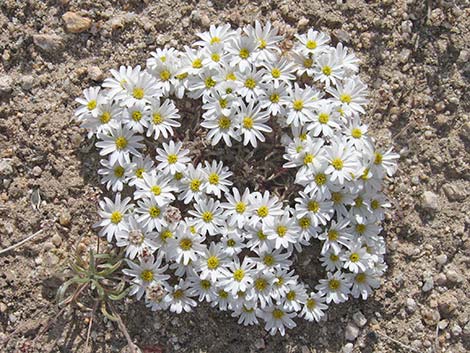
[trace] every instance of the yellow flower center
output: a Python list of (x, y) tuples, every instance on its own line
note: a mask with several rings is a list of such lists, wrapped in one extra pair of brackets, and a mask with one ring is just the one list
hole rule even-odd
[(217, 62), (221, 61), (220, 60), (220, 55), (217, 53), (213, 53), (211, 56), (212, 61)]
[(328, 240), (331, 241), (336, 241), (338, 238), (339, 234), (337, 230), (331, 229), (328, 232)]
[(143, 178), (144, 168), (138, 168), (135, 172), (136, 177), (140, 179)]
[(256, 86), (256, 81), (254, 79), (250, 78), (248, 78), (245, 82), (245, 87), (249, 88), (250, 89), (254, 89)]
[(220, 99), (219, 100), (219, 104), (222, 109), (225, 109), (226, 108), (228, 103), (227, 100), (227, 99), (222, 98)]
[(182, 289), (178, 289), (172, 294), (173, 296), (173, 298), (177, 300), (182, 298), (184, 295), (184, 291)]
[(183, 173), (181, 172), (176, 172), (174, 176), (175, 180), (181, 180), (183, 177)]
[(209, 290), (211, 286), (211, 282), (208, 280), (201, 280), (200, 283), (201, 288), (205, 290)]
[(259, 240), (265, 240), (267, 239), (267, 235), (261, 230), (260, 230), (257, 232), (257, 236)]
[(250, 117), (244, 117), (243, 122), (243, 127), (247, 129), (252, 129), (254, 124), (254, 122), (252, 118)]
[(326, 175), (322, 173), (318, 173), (315, 177), (315, 183), (320, 186), (325, 185), (327, 180), (326, 177)]
[(356, 232), (360, 234), (363, 234), (364, 233), (366, 229), (366, 225), (364, 224), (357, 224), (355, 227)]
[(330, 289), (335, 291), (339, 289), (341, 284), (339, 280), (334, 279), (330, 279), (332, 280), (329, 280), (328, 285)]
[(280, 225), (279, 225), (276, 230), (277, 233), (279, 237), (284, 237), (286, 235), (287, 231), (288, 230), (286, 226)]
[(204, 82), (205, 82), (205, 87), (207, 88), (211, 88), (215, 86), (216, 85), (216, 81), (211, 77), (207, 77)]
[(329, 66), (324, 66), (322, 69), (322, 73), (327, 76), (331, 75), (332, 71), (332, 68)]
[(177, 161), (178, 160), (178, 156), (175, 154), (168, 154), (167, 159), (168, 163), (171, 164), (175, 164)]
[(180, 248), (184, 251), (186, 251), (190, 250), (193, 244), (191, 239), (188, 238), (184, 238), (180, 240), (179, 244)]
[(223, 129), (227, 129), (230, 128), (231, 124), (231, 119), (225, 116), (221, 116), (218, 121), (218, 124), (219, 128)]
[(271, 74), (273, 78), (279, 78), (281, 76), (281, 72), (278, 68), (274, 68), (271, 70)]
[(317, 45), (316, 41), (311, 40), (307, 40), (306, 45), (307, 48), (311, 50), (315, 49), (317, 46)]
[(298, 111), (302, 110), (304, 105), (302, 100), (294, 100), (293, 103), (293, 109), (297, 111)]
[(322, 124), (327, 124), (329, 121), (329, 114), (325, 113), (320, 113), (318, 117), (318, 121)]
[(207, 223), (211, 222), (213, 219), (213, 213), (209, 211), (204, 211), (206, 212), (203, 212), (202, 216), (202, 220)]
[(265, 49), (267, 45), (267, 44), (266, 40), (263, 39), (259, 39), (259, 48), (261, 49)]
[(173, 238), (173, 233), (169, 230), (164, 230), (160, 235), (161, 238), (165, 243), (167, 239), (172, 238)]
[(283, 318), (285, 314), (284, 313), (282, 310), (278, 309), (274, 309), (272, 313), (274, 319), (279, 320)]
[(96, 108), (97, 104), (97, 101), (93, 99), (94, 100), (90, 100), (87, 104), (88, 111), (89, 109), (90, 111)]
[(151, 218), (155, 218), (159, 216), (161, 213), (161, 212), (160, 208), (159, 208), (155, 206), (151, 206), (149, 209), (149, 214)]
[(209, 183), (213, 185), (218, 185), (219, 183), (219, 179), (220, 179), (218, 174), (216, 173), (211, 173), (208, 178)]
[(219, 290), (218, 292), (218, 296), (223, 299), (227, 299), (228, 297), (228, 292), (227, 292), (224, 290)]
[(198, 69), (202, 68), (202, 60), (200, 58), (196, 58), (192, 63), (192, 67), (196, 69)]
[(300, 227), (303, 229), (307, 229), (309, 228), (311, 224), (311, 220), (307, 217), (304, 217), (300, 219), (298, 223), (299, 223)]
[(352, 97), (348, 94), (341, 94), (340, 99), (341, 102), (344, 103), (348, 104), (351, 103), (352, 99)]
[(380, 205), (379, 201), (374, 199), (374, 200), (371, 201), (371, 208), (374, 210), (378, 209), (380, 206)]
[(316, 301), (314, 299), (310, 298), (309, 298), (306, 303), (306, 305), (309, 310), (313, 310), (316, 306)]
[(351, 262), (355, 262), (354, 263), (359, 261), (360, 259), (359, 254), (355, 253), (352, 253), (349, 258)]
[(315, 157), (311, 154), (309, 153), (305, 153), (307, 154), (305, 155), (303, 161), (304, 165), (307, 165), (313, 162), (314, 158)]
[(275, 93), (274, 93), (270, 95), (270, 101), (273, 103), (279, 103), (280, 99), (280, 98), (279, 94)]
[(292, 290), (288, 292), (286, 296), (287, 299), (291, 301), (294, 300), (295, 300), (296, 296), (296, 295), (295, 291)]
[(120, 223), (123, 217), (121, 213), (119, 211), (115, 211), (113, 212), (112, 213), (110, 219), (113, 224), (117, 224)]
[(341, 193), (339, 192), (332, 192), (332, 200), (335, 204), (343, 202), (342, 201), (343, 197)]
[(200, 190), (201, 182), (199, 179), (192, 179), (190, 183), (190, 187), (191, 191), (196, 192)]
[(122, 166), (117, 166), (114, 170), (114, 175), (119, 178), (123, 177), (125, 170)]
[(238, 282), (242, 281), (245, 275), (244, 270), (242, 269), (238, 269), (234, 271), (233, 276), (234, 280), (236, 280)]
[(229, 247), (233, 247), (237, 244), (236, 243), (234, 239), (228, 239), (227, 242), (227, 246)]
[(144, 96), (144, 90), (141, 88), (137, 87), (133, 89), (133, 96), (134, 98), (139, 100), (143, 98)]
[(255, 287), (257, 291), (261, 292), (265, 290), (268, 286), (268, 285), (267, 281), (263, 278), (259, 278), (255, 280)]
[(331, 165), (337, 170), (341, 170), (342, 169), (344, 165), (343, 161), (339, 158), (336, 158), (331, 161)]
[(331, 253), (330, 256), (330, 260), (334, 262), (338, 261), (339, 260), (339, 256), (333, 253)]
[(308, 210), (311, 212), (316, 213), (318, 212), (320, 208), (320, 204), (316, 201), (314, 200), (312, 200), (308, 202)]
[(141, 120), (143, 115), (142, 114), (140, 111), (136, 111), (132, 112), (132, 116), (131, 114), (133, 120), (137, 122)]
[(151, 270), (145, 269), (147, 270), (143, 270), (140, 275), (141, 279), (146, 282), (149, 282), (153, 280), (154, 276), (153, 272)]
[(167, 81), (169, 80), (171, 75), (169, 71), (168, 70), (164, 70), (160, 72), (160, 79), (163, 81)]
[(306, 68), (311, 68), (313, 65), (313, 59), (309, 58), (305, 59), (303, 62), (303, 66)]
[(268, 216), (269, 212), (269, 210), (267, 206), (262, 206), (257, 209), (257, 213), (259, 217), (263, 218), (267, 216)]
[(375, 155), (374, 164), (378, 165), (382, 163), (383, 159), (383, 155), (378, 152), (375, 152)]
[(360, 273), (356, 275), (355, 280), (358, 283), (364, 283), (366, 280), (366, 275), (364, 273)]
[(162, 191), (160, 186), (154, 185), (156, 186), (152, 186), (150, 190), (155, 196), (159, 196), (161, 194), (161, 190)]
[(263, 259), (263, 263), (267, 266), (269, 266), (269, 267), (274, 265), (275, 261), (273, 256), (271, 255), (265, 255)]
[(240, 214), (244, 213), (246, 209), (246, 205), (245, 203), (240, 201), (241, 202), (236, 203), (235, 207), (235, 211)]
[(362, 137), (362, 131), (358, 128), (353, 128), (351, 132), (351, 135), (352, 137), (357, 139)]
[(249, 57), (250, 53), (248, 49), (244, 48), (242, 48), (239, 52), (239, 56), (243, 59), (247, 59)]
[(158, 113), (154, 113), (152, 117), (152, 119), (153, 123), (157, 125), (162, 123), (163, 121), (163, 117)]
[(108, 112), (103, 112), (101, 116), (100, 117), (100, 121), (103, 125), (104, 124), (108, 123), (111, 119), (111, 114)]
[[(237, 80), (236, 79), (236, 76), (234, 72), (231, 72), (226, 75), (226, 80), (233, 81)], [(232, 89), (231, 88), (227, 88), (226, 93), (228, 94), (232, 93)]]
[(214, 44), (219, 43), (221, 42), (220, 38), (216, 36), (215, 36), (211, 38), (210, 43), (210, 44)]
[(207, 261), (207, 265), (208, 269), (213, 270), (219, 267), (220, 262), (218, 258), (215, 256), (210, 256)]
[(121, 150), (127, 147), (128, 143), (127, 139), (125, 137), (121, 136), (115, 140), (115, 145), (117, 149)]
[(359, 195), (355, 200), (355, 207), (361, 207), (363, 204), (363, 200)]

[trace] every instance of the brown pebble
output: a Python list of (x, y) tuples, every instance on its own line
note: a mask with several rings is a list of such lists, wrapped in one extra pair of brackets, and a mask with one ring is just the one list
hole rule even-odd
[(68, 211), (64, 211), (66, 212), (61, 213), (59, 217), (59, 223), (63, 226), (68, 226), (70, 225), (71, 217), (70, 213)]
[(71, 11), (65, 13), (62, 17), (65, 23), (66, 30), (71, 33), (79, 33), (83, 32), (87, 30), (91, 27), (91, 23), (92, 23), (90, 19), (83, 17), (73, 12), (69, 12)]
[(62, 241), (62, 239), (59, 234), (55, 233), (57, 234), (54, 234), (51, 240), (53, 244), (57, 247), (59, 247), (61, 245)]

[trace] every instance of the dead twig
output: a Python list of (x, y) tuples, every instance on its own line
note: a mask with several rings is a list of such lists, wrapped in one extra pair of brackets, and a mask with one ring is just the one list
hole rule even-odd
[(403, 348), (415, 353), (422, 353), (422, 352), (416, 349), (401, 342), (391, 337), (390, 337), (383, 333), (379, 331), (375, 331), (379, 336), (387, 339)]
[(123, 322), (120, 316), (111, 303), (109, 303), (109, 305), (112, 311), (112, 315), (117, 319), (118, 326), (121, 331), (124, 335), (126, 339), (131, 352), (132, 353), (137, 353), (135, 346), (126, 327)]
[(42, 229), (31, 235), (19, 242), (5, 249), (1, 250), (0, 251), (0, 255), (1, 255), (10, 251), (22, 245), (35, 237), (40, 234), (45, 230), (43, 229)]

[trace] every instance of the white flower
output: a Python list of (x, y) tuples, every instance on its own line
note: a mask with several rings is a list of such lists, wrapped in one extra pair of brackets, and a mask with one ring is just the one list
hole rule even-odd
[(360, 244), (354, 244), (349, 250), (343, 254), (342, 259), (344, 262), (344, 267), (354, 273), (364, 272), (368, 268), (371, 261), (371, 257), (368, 253), (366, 248), (365, 248)]
[(171, 185), (170, 180), (167, 176), (161, 174), (157, 175), (155, 170), (152, 170), (151, 173), (145, 173), (142, 179), (137, 180), (135, 184), (136, 188), (134, 195), (135, 199), (137, 199), (153, 197), (156, 202), (159, 206), (165, 205), (173, 201), (176, 198), (173, 194), (174, 189)]
[(229, 191), (228, 186), (232, 186), (232, 182), (228, 178), (234, 174), (228, 170), (230, 169), (222, 164), (224, 163), (222, 162), (217, 163), (214, 159), (211, 164), (205, 160), (205, 166), (202, 170), (205, 176), (203, 187), (207, 194), (213, 194), (220, 198), (222, 191), (224, 194)]
[(268, 85), (266, 90), (266, 94), (260, 97), (260, 102), (262, 110), (267, 108), (267, 113), (274, 116), (278, 116), (281, 118), (285, 113), (285, 107), (287, 102), (289, 98), (287, 90), (288, 85), (282, 83), (278, 85)]
[(102, 227), (98, 234), (101, 236), (106, 236), (108, 242), (111, 242), (117, 231), (126, 230), (128, 226), (127, 224), (126, 217), (127, 213), (133, 205), (130, 202), (132, 198), (128, 197), (121, 201), (121, 193), (116, 193), (115, 199), (114, 203), (111, 199), (105, 197), (102, 201), (99, 202), (100, 209), (98, 213), (102, 220), (95, 224), (94, 227)]
[(203, 235), (209, 234), (210, 236), (214, 236), (220, 233), (220, 228), (224, 223), (225, 218), (223, 214), (223, 210), (220, 206), (220, 202), (211, 198), (202, 199), (195, 203), (194, 206), (195, 210), (190, 210), (189, 214), (193, 215), (196, 219), (195, 225), (198, 232), (199, 232)]
[(351, 282), (347, 280), (344, 274), (338, 271), (333, 274), (329, 272), (327, 274), (327, 279), (320, 279), (320, 284), (315, 287), (320, 293), (325, 295), (326, 303), (328, 304), (332, 301), (335, 303), (340, 303), (346, 301), (350, 292)]
[(82, 127), (88, 129), (88, 139), (95, 134), (102, 133), (107, 133), (111, 129), (118, 128), (122, 113), (122, 109), (116, 104), (114, 104), (109, 101), (103, 101), (93, 110), (93, 113), (84, 114), (80, 116), (81, 124)]
[(235, 257), (233, 262), (229, 263), (226, 269), (224, 269), (224, 277), (220, 281), (220, 285), (223, 286), (224, 290), (232, 294), (232, 295), (236, 295), (238, 291), (245, 292), (253, 283), (254, 267), (254, 263), (250, 262), (246, 256), (241, 265), (238, 258), (239, 257)]
[(247, 221), (248, 218), (247, 211), (250, 205), (249, 200), (250, 192), (248, 188), (246, 188), (242, 196), (237, 188), (232, 188), (232, 195), (227, 191), (224, 195), (228, 202), (224, 203), (220, 203), (222, 208), (226, 209), (225, 214), (226, 219), (227, 217), (228, 225), (232, 227), (236, 225), (239, 229), (243, 227)]
[(367, 104), (368, 100), (366, 99), (367, 93), (367, 87), (358, 77), (354, 77), (346, 80), (344, 85), (338, 82), (335, 88), (331, 86), (325, 90), (330, 93), (341, 106), (342, 111), (347, 115), (350, 115), (356, 112), (360, 113), (365, 114), (365, 109), (364, 111), (363, 105)]
[(313, 133), (311, 134), (316, 137), (322, 135), (322, 136), (331, 137), (336, 134), (336, 131), (340, 129), (339, 118), (339, 113), (336, 111), (335, 106), (329, 103), (324, 103), (322, 102), (317, 105), (315, 114), (313, 120), (306, 128)]
[(142, 157), (132, 157), (130, 167), (131, 171), (128, 176), (129, 181), (128, 182), (129, 186), (134, 186), (138, 179), (143, 179), (144, 173), (150, 173), (154, 166), (153, 160), (147, 155), (145, 157), (141, 156)]
[(124, 110), (122, 116), (122, 123), (134, 132), (142, 134), (148, 126), (149, 122), (149, 110), (145, 103), (140, 101), (125, 109)]
[(277, 196), (270, 197), (269, 191), (265, 191), (264, 194), (257, 192), (252, 193), (249, 198), (250, 202), (249, 211), (251, 216), (250, 222), (253, 226), (260, 221), (263, 221), (263, 223), (268, 220), (272, 220), (274, 216), (275, 217), (283, 215), (282, 205), (279, 201)]
[(332, 141), (331, 145), (326, 148), (326, 153), (325, 158), (329, 164), (328, 168), (325, 171), (326, 174), (330, 174), (332, 182), (338, 179), (340, 184), (343, 184), (345, 180), (352, 180), (356, 176), (361, 174), (360, 165), (358, 160), (358, 156), (352, 148), (344, 140), (336, 139)]
[(128, 229), (124, 230), (117, 230), (116, 235), (117, 240), (116, 245), (119, 247), (126, 247), (126, 255), (129, 259), (133, 259), (137, 256), (141, 256), (148, 253), (152, 253), (157, 249), (157, 245), (154, 241), (155, 234), (150, 232), (146, 231), (143, 227), (133, 216), (129, 216), (128, 220)]
[(147, 228), (147, 231), (152, 231), (154, 230), (161, 231), (162, 227), (168, 226), (168, 223), (164, 217), (166, 209), (166, 205), (158, 205), (158, 204), (153, 195), (149, 196), (151, 197), (141, 199), (137, 202), (138, 206), (135, 211), (139, 214), (138, 220), (143, 226)]
[(184, 186), (182, 193), (178, 197), (178, 199), (183, 201), (186, 204), (190, 203), (193, 199), (197, 201), (201, 198), (204, 194), (202, 186), (204, 178), (204, 175), (199, 164), (196, 168), (191, 164), (188, 164), (187, 170), (182, 174), (184, 175), (181, 181)]
[(253, 38), (241, 36), (237, 36), (232, 39), (227, 46), (228, 52), (232, 54), (230, 65), (233, 67), (238, 66), (239, 70), (243, 72), (251, 67), (251, 63), (253, 62), (254, 58), (254, 52), (258, 45), (253, 39)]
[(204, 246), (202, 243), (204, 239), (201, 235), (197, 234), (193, 234), (184, 223), (181, 223), (176, 230), (175, 237), (169, 239), (169, 245), (168, 252), (172, 260), (178, 263), (182, 263), (183, 265), (187, 265), (191, 262), (196, 262), (198, 259), (198, 255), (204, 251)]
[(289, 110), (286, 122), (290, 125), (297, 127), (306, 123), (314, 119), (314, 115), (313, 111), (315, 107), (315, 101), (317, 98), (318, 93), (314, 91), (314, 89), (308, 86), (302, 89), (296, 82), (292, 91), (291, 89), (288, 105)]
[(325, 298), (317, 293), (316, 294), (312, 292), (307, 299), (300, 315), (309, 321), (315, 321), (319, 322), (325, 315), (324, 311), (329, 307), (325, 303)]
[(182, 172), (186, 169), (186, 165), (190, 160), (190, 158), (186, 156), (190, 153), (188, 149), (182, 149), (182, 142), (178, 141), (176, 144), (173, 140), (170, 140), (169, 144), (165, 143), (162, 143), (163, 149), (159, 148), (156, 149), (157, 153), (156, 160), (159, 161), (158, 167), (161, 171), (165, 173), (169, 173), (173, 175), (177, 172)]
[(247, 68), (244, 72), (240, 73), (238, 77), (237, 77), (240, 83), (240, 88), (237, 92), (240, 96), (244, 98), (245, 102), (249, 103), (258, 101), (261, 97), (265, 95), (264, 85), (262, 84), (262, 80), (264, 73), (264, 69), (258, 70), (255, 68)]
[(122, 167), (130, 162), (130, 155), (140, 157), (141, 154), (138, 149), (143, 147), (142, 141), (143, 137), (135, 134), (127, 127), (118, 126), (117, 128), (112, 128), (106, 133), (98, 133), (98, 137), (101, 141), (96, 142), (96, 146), (101, 149), (100, 153), (101, 157), (109, 155), (110, 164), (114, 164), (117, 160)]
[(232, 145), (231, 139), (238, 141), (240, 140), (239, 134), (235, 130), (239, 128), (240, 124), (235, 115), (231, 112), (225, 115), (221, 112), (217, 111), (215, 115), (209, 116), (204, 116), (204, 120), (201, 124), (201, 126), (210, 130), (207, 136), (211, 141), (211, 145), (215, 146), (222, 138), (227, 146), (231, 147)]
[(341, 64), (337, 60), (336, 54), (334, 51), (330, 51), (330, 52), (322, 54), (318, 57), (315, 67), (314, 76), (314, 81), (319, 81), (323, 83), (328, 87), (332, 84), (336, 85), (337, 82), (342, 80), (344, 76), (344, 72)]
[(302, 304), (306, 303), (307, 299), (307, 293), (305, 285), (297, 283), (292, 283), (288, 285), (288, 289), (289, 288), (284, 300), (284, 306), (287, 310), (296, 312), (301, 310)]
[(155, 258), (151, 255), (140, 259), (140, 263), (139, 265), (132, 261), (126, 259), (126, 263), (130, 267), (122, 272), (128, 276), (133, 277), (131, 281), (132, 285), (129, 295), (136, 295), (137, 299), (141, 298), (145, 292), (146, 288), (153, 283), (166, 280), (171, 276), (164, 274), (168, 266), (161, 266), (162, 260), (161, 256)]
[(273, 130), (269, 126), (265, 124), (269, 119), (268, 113), (261, 110), (261, 106), (259, 104), (255, 104), (253, 100), (249, 105), (245, 105), (242, 101), (237, 112), (239, 122), (241, 126), (240, 130), (243, 135), (243, 145), (247, 146), (249, 142), (255, 149), (257, 146), (257, 140), (264, 142), (265, 138), (262, 132), (270, 133)]
[(351, 236), (348, 226), (350, 222), (347, 218), (340, 218), (338, 221), (332, 220), (329, 229), (325, 229), (325, 232), (319, 235), (319, 239), (324, 241), (321, 253), (325, 254), (331, 247), (336, 254), (341, 252), (343, 246), (349, 245), (349, 240)]
[(169, 310), (178, 314), (182, 312), (189, 312), (198, 304), (190, 297), (189, 290), (189, 282), (180, 279), (178, 284), (174, 286), (168, 295), (163, 299), (169, 307)]
[(373, 269), (367, 269), (366, 271), (355, 274), (352, 273), (347, 275), (351, 283), (352, 283), (351, 294), (354, 298), (362, 297), (363, 300), (366, 300), (368, 296), (372, 293), (372, 290), (378, 288), (380, 285), (380, 281), (378, 278), (380, 274)]
[(271, 62), (277, 58), (277, 56), (281, 51), (277, 44), (284, 38), (277, 35), (278, 31), (277, 29), (272, 27), (271, 23), (268, 21), (263, 28), (259, 21), (255, 21), (255, 26), (248, 25), (248, 26), (244, 28), (244, 31), (253, 42), (257, 42), (258, 44), (255, 54), (257, 62)]
[(181, 118), (174, 104), (171, 100), (167, 99), (161, 105), (159, 100), (152, 100), (150, 108), (150, 118), (147, 133), (147, 137), (154, 135), (154, 139), (158, 139), (161, 134), (165, 139), (173, 135), (173, 128), (181, 126), (181, 124), (176, 120)]
[(208, 32), (198, 33), (197, 36), (203, 40), (194, 43), (194, 45), (201, 46), (207, 46), (219, 43), (225, 44), (229, 40), (238, 33), (232, 30), (230, 24), (226, 23), (221, 25), (215, 26), (216, 25), (211, 25)]
[(144, 71), (138, 71), (134, 70), (127, 78), (123, 85), (125, 89), (125, 93), (124, 97), (123, 104), (127, 106), (131, 106), (135, 104), (140, 101), (147, 103), (151, 103), (152, 99), (158, 98), (162, 95), (162, 91), (158, 87), (158, 85), (154, 77), (148, 73)]
[(296, 33), (295, 37), (299, 40), (300, 44), (297, 48), (306, 54), (317, 54), (323, 52), (327, 48), (327, 44), (330, 40), (329, 36), (325, 33), (314, 31), (313, 29), (309, 29), (307, 34), (297, 35)]
[(216, 291), (215, 283), (213, 283), (210, 279), (204, 278), (199, 277), (195, 272), (192, 276), (188, 276), (187, 280), (189, 284), (189, 288), (188, 292), (190, 295), (195, 297), (198, 296), (198, 300), (201, 301), (211, 302), (215, 300), (217, 296)]
[(121, 192), (125, 183), (126, 185), (129, 172), (129, 170), (119, 164), (117, 160), (113, 165), (107, 160), (101, 160), (100, 162), (104, 168), (98, 170), (98, 174), (102, 176), (101, 181), (102, 184), (106, 184), (106, 187), (109, 191), (110, 189), (114, 192)]
[(100, 87), (91, 87), (84, 90), (83, 94), (85, 98), (77, 98), (75, 101), (83, 105), (75, 111), (75, 116), (80, 120), (85, 118), (90, 115), (97, 115), (97, 109), (99, 105), (105, 103), (105, 99), (103, 95), (100, 94)]
[(285, 328), (291, 329), (297, 326), (295, 322), (291, 319), (296, 316), (296, 313), (287, 311), (283, 306), (277, 305), (272, 306), (261, 309), (260, 317), (264, 319), (266, 323), (265, 328), (272, 336), (278, 332), (283, 336), (285, 335)]
[(209, 248), (204, 250), (196, 264), (197, 269), (200, 271), (200, 277), (204, 279), (209, 279), (213, 282), (217, 281), (223, 277), (224, 273), (223, 269), (224, 269), (228, 262), (227, 256), (224, 252), (220, 243), (211, 242)]
[(274, 246), (276, 249), (283, 248), (290, 249), (297, 241), (298, 235), (300, 230), (295, 220), (295, 218), (291, 217), (289, 210), (285, 210), (282, 216), (276, 217), (271, 217), (263, 220), (263, 232), (267, 235), (268, 239), (274, 242)]
[(295, 70), (295, 65), (285, 57), (283, 57), (277, 60), (265, 63), (264, 65), (266, 69), (264, 76), (264, 81), (276, 87), (283, 83), (286, 84), (290, 84), (290, 81), (294, 81), (296, 77), (294, 74)]

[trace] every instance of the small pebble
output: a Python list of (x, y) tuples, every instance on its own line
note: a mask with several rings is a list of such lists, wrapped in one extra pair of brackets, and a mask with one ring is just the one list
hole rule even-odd
[(0, 302), (0, 313), (2, 313), (2, 314), (6, 312), (8, 308), (6, 304), (2, 302)]
[(55, 233), (57, 234), (54, 234), (51, 240), (53, 244), (57, 247), (59, 247), (61, 245), (62, 241), (62, 239), (59, 234)]
[(62, 18), (65, 23), (66, 30), (71, 33), (79, 33), (83, 32), (87, 30), (91, 27), (91, 23), (92, 23), (90, 19), (83, 17), (73, 12), (70, 12), (70, 11), (65, 13), (62, 17)]
[(0, 76), (0, 97), (5, 96), (11, 93), (13, 89), (13, 80), (10, 76), (1, 74), (3, 75)]
[(49, 53), (55, 53), (62, 48), (63, 44), (62, 42), (62, 38), (60, 36), (53, 34), (36, 34), (38, 35), (33, 35), (33, 43), (42, 50)]
[(437, 211), (439, 208), (439, 196), (434, 193), (430, 191), (426, 191), (423, 193), (422, 200), (422, 207), (429, 210)]
[(11, 176), (14, 172), (14, 170), (10, 159), (9, 159), (3, 158), (5, 159), (0, 159), (0, 178), (4, 178), (8, 176)]
[(307, 18), (303, 17), (298, 21), (297, 26), (300, 29), (302, 29), (309, 25), (309, 20)]
[(366, 325), (367, 321), (366, 317), (364, 315), (361, 311), (357, 311), (359, 312), (354, 313), (352, 317), (354, 321), (357, 326), (362, 328), (363, 327)]
[(62, 226), (66, 226), (70, 225), (71, 220), (71, 216), (69, 212), (67, 211), (65, 211), (61, 213), (59, 217), (59, 222)]
[(204, 27), (209, 27), (211, 23), (209, 18), (206, 14), (202, 14), (204, 15), (201, 15), (200, 22), (201, 20), (201, 25)]
[(265, 349), (266, 345), (265, 346), (265, 342), (263, 338), (259, 338), (261, 339), (257, 339), (254, 343), (254, 347), (259, 350)]
[(448, 259), (446, 254), (441, 254), (437, 256), (436, 257), (436, 261), (439, 265), (443, 265), (446, 264)]
[(462, 331), (461, 325), (460, 327), (458, 324), (454, 323), (451, 327), (451, 331), (452, 335), (457, 337), (461, 335)]
[(38, 166), (34, 166), (36, 167), (33, 167), (32, 172), (33, 176), (39, 177), (42, 173), (42, 169)]
[(351, 353), (353, 351), (353, 347), (354, 347), (352, 343), (348, 343), (342, 347), (342, 353)]
[(415, 300), (411, 298), (407, 298), (406, 301), (406, 308), (409, 313), (414, 313), (416, 311), (417, 307), (416, 301)]
[(347, 341), (355, 341), (359, 334), (359, 329), (356, 325), (352, 323), (348, 323), (345, 330), (345, 337)]
[(93, 81), (101, 81), (103, 78), (103, 73), (101, 69), (99, 67), (95, 66), (92, 66), (87, 69), (88, 75)]
[(34, 84), (34, 77), (31, 75), (26, 75), (21, 78), (21, 86), (23, 90), (27, 91), (31, 90)]
[(460, 274), (459, 274), (454, 270), (450, 269), (445, 272), (448, 282), (452, 284), (457, 284), (462, 282), (462, 278)]
[(428, 292), (434, 288), (434, 282), (432, 277), (427, 277), (429, 278), (426, 278), (423, 286), (422, 289), (423, 292)]

